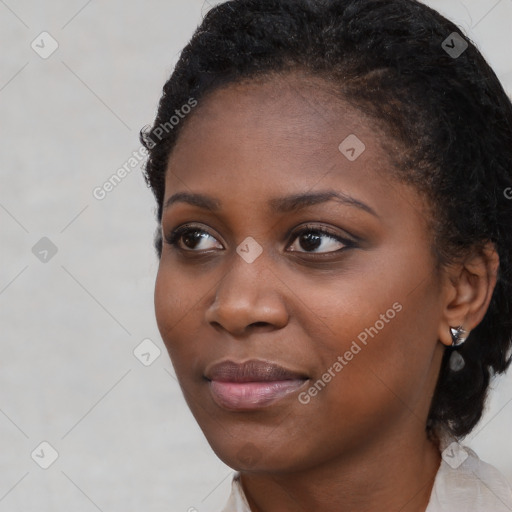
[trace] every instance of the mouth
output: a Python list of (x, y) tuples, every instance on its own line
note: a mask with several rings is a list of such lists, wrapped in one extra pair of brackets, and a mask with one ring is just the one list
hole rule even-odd
[(250, 360), (243, 363), (237, 363), (227, 360), (208, 368), (205, 373), (205, 379), (208, 381), (213, 400), (221, 407), (230, 410), (252, 410), (264, 407), (284, 398), (288, 395), (301, 389), (310, 378), (304, 374), (267, 361), (259, 360)]

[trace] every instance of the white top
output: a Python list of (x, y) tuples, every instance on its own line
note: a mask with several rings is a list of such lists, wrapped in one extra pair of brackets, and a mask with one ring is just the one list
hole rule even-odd
[[(445, 433), (440, 436), (440, 447), (442, 458), (440, 466), (436, 476), (428, 505), (424, 512), (512, 512), (512, 491), (506, 479), (496, 468), (480, 459), (473, 450), (458, 443), (456, 439)], [(231, 494), (222, 512), (251, 512), (240, 482), (240, 475), (237, 471), (233, 477)]]

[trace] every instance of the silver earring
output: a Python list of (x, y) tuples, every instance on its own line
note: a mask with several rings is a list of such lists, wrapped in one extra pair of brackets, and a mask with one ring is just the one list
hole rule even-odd
[(451, 355), (450, 354), (449, 365), (450, 369), (454, 372), (457, 372), (461, 370), (465, 366), (465, 362), (461, 354), (457, 351), (453, 351)]
[(462, 328), (462, 326), (459, 326), (455, 328), (454, 327), (450, 327), (450, 331), (452, 339), (452, 346), (459, 346), (463, 344), (466, 340), (468, 336), (469, 333)]

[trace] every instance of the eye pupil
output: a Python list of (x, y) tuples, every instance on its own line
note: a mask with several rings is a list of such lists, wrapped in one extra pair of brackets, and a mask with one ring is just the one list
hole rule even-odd
[[(313, 250), (318, 248), (321, 244), (321, 237), (317, 234), (312, 233), (314, 232), (310, 232), (306, 234), (301, 235), (301, 245), (303, 249), (309, 250)], [(305, 246), (302, 242), (303, 240), (307, 241), (306, 242)]]
[[(200, 240), (203, 236), (203, 234), (196, 230), (197, 231), (189, 231), (183, 234), (182, 237), (183, 241), (187, 247), (192, 248), (196, 247), (195, 246)], [(191, 241), (192, 243), (192, 247), (191, 247), (188, 242)]]

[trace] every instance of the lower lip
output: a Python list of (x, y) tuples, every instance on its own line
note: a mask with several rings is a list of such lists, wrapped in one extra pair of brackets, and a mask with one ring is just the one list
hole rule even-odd
[(306, 380), (302, 379), (262, 382), (232, 382), (210, 381), (209, 384), (214, 401), (221, 407), (233, 410), (250, 410), (264, 407), (281, 399), (288, 395), (297, 391), (305, 384)]

